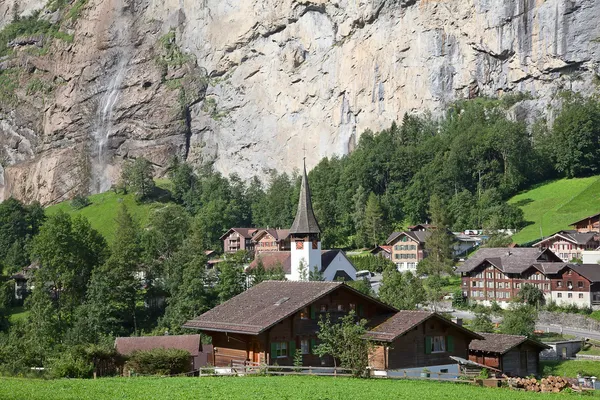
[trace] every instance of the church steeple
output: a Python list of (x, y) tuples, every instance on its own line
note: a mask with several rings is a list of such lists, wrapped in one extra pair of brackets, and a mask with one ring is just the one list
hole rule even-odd
[(321, 231), (313, 211), (312, 205), (310, 188), (308, 182), (306, 170), (306, 165), (304, 160), (304, 166), (297, 213), (294, 221), (290, 230), (290, 233), (295, 235), (302, 234), (307, 235), (312, 234), (317, 235), (321, 233)]

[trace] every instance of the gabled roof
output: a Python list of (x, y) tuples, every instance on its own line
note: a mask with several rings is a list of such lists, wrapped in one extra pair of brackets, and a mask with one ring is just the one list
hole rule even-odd
[(596, 264), (565, 264), (559, 272), (565, 269), (565, 268), (569, 268), (587, 279), (592, 283), (596, 282), (600, 282), (600, 265)]
[(371, 250), (370, 253), (375, 254), (376, 254), (382, 251), (387, 253), (391, 254), (392, 250), (392, 246), (390, 245), (378, 245), (378, 246)]
[(427, 223), (425, 224), (418, 224), (411, 226), (408, 227), (409, 232), (410, 231), (423, 230), (427, 230), (433, 228), (435, 228), (435, 226), (431, 224), (427, 224)]
[(520, 344), (527, 342), (527, 343), (537, 347), (541, 350), (544, 349), (549, 349), (550, 347), (542, 343), (524, 336), (487, 333), (479, 333), (479, 335), (483, 336), (483, 340), (474, 340), (470, 342), (469, 349), (471, 351), (478, 351), (503, 354), (509, 351)]
[(290, 233), (290, 229), (273, 229), (270, 228), (266, 229), (262, 229), (257, 232), (253, 235), (253, 240), (254, 242), (258, 242), (262, 237), (268, 233), (270, 235), (277, 241), (279, 241), (287, 239)]
[(565, 266), (569, 264), (565, 263), (554, 262), (552, 263), (542, 263), (534, 264), (531, 266), (546, 275), (550, 274), (551, 275), (556, 274)]
[[(274, 251), (272, 252), (264, 252), (258, 254), (248, 268), (250, 270), (258, 266), (259, 261), (262, 262), (264, 268), (267, 270), (281, 266), (285, 274), (291, 274), (291, 251)], [(321, 250), (321, 272), (324, 272), (340, 253), (351, 264), (352, 264), (343, 251), (336, 249), (331, 250)]]
[(392, 342), (398, 337), (419, 325), (432, 318), (436, 319), (454, 327), (469, 336), (476, 339), (480, 339), (483, 337), (445, 318), (434, 312), (428, 311), (417, 311), (401, 310), (384, 321), (368, 332), (365, 336), (370, 339), (378, 341)]
[(241, 236), (247, 239), (248, 239), (252, 238), (255, 233), (260, 229), (258, 228), (230, 228), (227, 232), (220, 237), (220, 240), (222, 240), (226, 237), (233, 232), (237, 232)]
[(290, 234), (320, 234), (321, 232), (319, 225), (313, 211), (310, 188), (308, 182), (306, 170), (306, 165), (304, 162), (304, 166), (300, 191), (299, 201), (295, 219), (290, 230)]
[(117, 337), (115, 341), (115, 348), (119, 354), (128, 355), (135, 351), (146, 350), (150, 350), (158, 348), (173, 349), (179, 349), (188, 351), (191, 356), (196, 356), (199, 354), (201, 346), (201, 339), (200, 335), (167, 335), (163, 336), (126, 337)]
[(224, 303), (185, 323), (183, 327), (211, 331), (216, 331), (257, 335), (333, 291), (342, 289), (347, 290), (374, 303), (391, 312), (397, 311), (394, 308), (359, 292), (341, 282), (329, 282), (265, 281), (236, 296)]
[(498, 268), (501, 271), (507, 273), (521, 273), (533, 265), (543, 263), (554, 262), (563, 263), (554, 253), (547, 249), (542, 250), (537, 248), (480, 248), (456, 270), (459, 272), (470, 272), (486, 261)]
[(431, 231), (404, 231), (402, 232), (395, 232), (391, 234), (388, 238), (386, 242), (389, 246), (390, 245), (395, 242), (398, 238), (402, 236), (406, 236), (410, 238), (414, 241), (421, 244), (425, 243), (428, 238), (431, 234)]
[(579, 223), (585, 221), (589, 219), (598, 218), (600, 217), (600, 213), (599, 213), (581, 219), (569, 225), (572, 226), (577, 225)]
[(542, 245), (542, 244), (557, 238), (561, 238), (567, 241), (577, 245), (584, 245), (588, 243), (595, 238), (599, 234), (596, 232), (589, 232), (583, 233), (570, 230), (572, 231), (561, 231), (532, 245), (535, 247)]

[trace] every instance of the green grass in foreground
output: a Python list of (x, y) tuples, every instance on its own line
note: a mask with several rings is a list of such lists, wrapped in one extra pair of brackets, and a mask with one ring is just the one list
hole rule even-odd
[(10, 309), (9, 322), (13, 323), (19, 320), (23, 320), (27, 318), (29, 311), (25, 310), (25, 308), (21, 306), (17, 307), (14, 307)]
[(586, 178), (570, 179), (563, 179), (547, 183), (513, 197), (509, 202), (518, 205), (523, 209), (525, 220), (532, 223), (513, 236), (515, 243), (525, 243), (539, 238), (543, 236), (548, 236), (560, 230), (569, 229), (569, 224), (593, 214), (600, 212), (600, 176)]
[[(104, 236), (108, 243), (112, 243), (114, 236), (116, 224), (114, 222), (119, 208), (121, 204), (125, 204), (132, 216), (142, 227), (147, 225), (151, 210), (164, 207), (165, 203), (157, 202), (151, 202), (138, 204), (135, 200), (133, 194), (117, 194), (112, 191), (89, 196), (90, 205), (79, 210), (73, 208), (70, 201), (66, 201), (49, 207), (46, 210), (47, 215), (52, 215), (61, 210), (73, 216), (77, 215), (81, 215), (87, 218), (92, 226)], [(166, 180), (156, 180), (157, 187), (168, 190), (170, 187), (170, 182)]]
[(555, 376), (570, 377), (572, 378), (577, 377), (578, 373), (585, 376), (600, 376), (600, 362), (594, 361), (566, 360), (568, 361), (541, 361), (542, 369), (542, 375), (545, 376), (551, 375)]
[(112, 378), (93, 380), (32, 380), (12, 378), (0, 379), (0, 398), (8, 400), (37, 400), (74, 399), (81, 400), (92, 399), (96, 400), (113, 399), (196, 399), (235, 400), (269, 399), (346, 400), (363, 399), (367, 400), (455, 399), (472, 399), (519, 400), (538, 399), (546, 397), (557, 398), (573, 398), (573, 394), (543, 394), (512, 391), (504, 388), (489, 388), (477, 387), (466, 384), (373, 379), (365, 380), (345, 378), (284, 376), (286, 377), (215, 377), (193, 378)]

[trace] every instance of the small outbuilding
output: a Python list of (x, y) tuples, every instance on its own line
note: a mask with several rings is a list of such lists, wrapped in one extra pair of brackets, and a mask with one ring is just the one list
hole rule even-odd
[(136, 351), (147, 351), (161, 348), (166, 349), (176, 349), (185, 350), (190, 353), (190, 371), (193, 371), (208, 364), (208, 360), (212, 359), (213, 345), (202, 345), (200, 335), (195, 335), (172, 335), (156, 336), (134, 337), (118, 337), (115, 341), (115, 349), (119, 354), (127, 356)]
[(472, 341), (469, 346), (469, 360), (497, 369), (501, 370), (505, 375), (513, 377), (517, 376), (522, 377), (533, 375), (537, 376), (540, 372), (540, 351), (551, 348), (545, 344), (529, 338), (525, 336), (498, 334), (486, 333), (478, 333), (485, 339)]

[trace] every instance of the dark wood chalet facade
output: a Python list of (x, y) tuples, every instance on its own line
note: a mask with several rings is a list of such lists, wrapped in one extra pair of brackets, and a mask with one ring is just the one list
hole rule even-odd
[(600, 232), (600, 213), (582, 219), (570, 225), (578, 232), (584, 233), (589, 232)]
[(260, 230), (256, 228), (231, 228), (223, 235), (219, 239), (223, 241), (223, 249), (224, 253), (235, 253), (241, 250), (254, 251), (255, 242), (252, 240), (254, 235)]
[(483, 339), (480, 335), (469, 330), (433, 312), (423, 311), (400, 311), (367, 333), (367, 337), (377, 343), (368, 361), (371, 367), (380, 370), (392, 370), (453, 364), (457, 363), (449, 357), (454, 356), (467, 359), (469, 344), (473, 339)]
[(213, 351), (212, 365), (224, 367), (237, 363), (249, 362), (285, 365), (293, 365), (293, 357), (296, 349), (301, 350), (304, 366), (331, 366), (334, 360), (319, 357), (312, 352), (317, 344), (318, 322), (321, 316), (329, 314), (333, 321), (354, 309), (359, 317), (369, 320), (390, 315), (396, 312), (394, 308), (378, 301), (355, 290), (341, 282), (317, 282), (265, 281), (239, 295), (186, 323), (183, 327), (200, 330), (212, 337)]
[(539, 355), (542, 350), (551, 348), (549, 346), (523, 336), (510, 335), (486, 333), (479, 333), (485, 339), (472, 341), (469, 347), (469, 360), (502, 371), (505, 375), (513, 377), (524, 377), (532, 375), (539, 376), (540, 372), (540, 364)]

